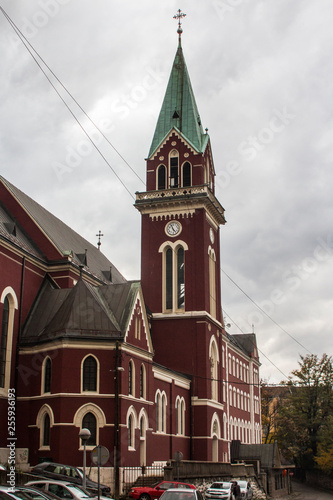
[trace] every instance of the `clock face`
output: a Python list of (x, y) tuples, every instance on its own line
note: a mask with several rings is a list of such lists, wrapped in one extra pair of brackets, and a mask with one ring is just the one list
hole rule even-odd
[(171, 236), (175, 236), (180, 232), (181, 228), (180, 224), (176, 221), (171, 221), (173, 222), (168, 223), (166, 227), (166, 233)]
[(210, 239), (212, 244), (214, 243), (215, 235), (214, 237), (214, 232), (212, 228), (211, 227), (209, 232), (210, 236)]

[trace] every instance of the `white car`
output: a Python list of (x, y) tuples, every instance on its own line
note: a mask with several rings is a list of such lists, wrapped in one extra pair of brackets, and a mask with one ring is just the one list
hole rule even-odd
[[(62, 500), (90, 500), (97, 499), (97, 496), (90, 493), (81, 486), (77, 484), (65, 481), (60, 481), (46, 479), (27, 482), (25, 486), (32, 486), (37, 487), (44, 490), (52, 493)], [(101, 495), (100, 498), (102, 500), (110, 500), (110, 498)]]
[(251, 486), (250, 482), (242, 480), (237, 480), (238, 485), (240, 486), (241, 494), (241, 500), (252, 500), (253, 496), (253, 490)]
[(231, 488), (232, 484), (229, 482), (222, 482), (216, 481), (218, 482), (215, 482), (206, 490), (205, 495), (206, 499), (213, 500), (217, 499), (218, 500), (231, 500)]

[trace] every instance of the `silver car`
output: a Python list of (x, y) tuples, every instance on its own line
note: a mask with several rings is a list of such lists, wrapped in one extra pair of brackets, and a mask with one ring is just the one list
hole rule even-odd
[[(65, 481), (58, 481), (52, 480), (45, 478), (44, 480), (26, 482), (26, 486), (33, 486), (41, 489), (51, 493), (57, 497), (61, 500), (92, 500), (98, 498), (86, 490), (81, 486), (77, 484)], [(100, 496), (100, 500), (110, 500), (110, 497)]]
[(231, 489), (232, 483), (228, 482), (215, 482), (206, 490), (205, 495), (206, 499), (212, 500), (216, 499), (221, 500), (230, 500), (231, 498)]

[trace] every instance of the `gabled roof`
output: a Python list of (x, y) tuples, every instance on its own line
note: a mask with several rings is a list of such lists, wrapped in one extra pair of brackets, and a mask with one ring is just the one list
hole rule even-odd
[(195, 148), (197, 152), (203, 152), (208, 142), (208, 134), (204, 133), (186, 65), (182, 49), (181, 44), (179, 43), (162, 106), (156, 127), (149, 153), (150, 158), (172, 128), (178, 129), (185, 139)]
[(247, 356), (249, 356), (255, 359), (258, 359), (258, 351), (256, 341), (256, 334), (227, 334), (230, 341), (236, 346), (245, 352)]
[(49, 282), (45, 281), (24, 327), (21, 339), (21, 344), (27, 344), (50, 341), (62, 338), (71, 338), (80, 339), (84, 338), (103, 339), (119, 338), (124, 336), (132, 311), (137, 291), (140, 286), (140, 282), (129, 282), (98, 286), (94, 286), (80, 279), (72, 289), (54, 289)]
[[(97, 248), (52, 214), (0, 175), (0, 201), (3, 207), (0, 211), (0, 234), (30, 253), (49, 262), (58, 259), (71, 260), (76, 266), (85, 265), (85, 270), (103, 281), (111, 281), (107, 276), (112, 268), (112, 283), (122, 283), (126, 281), (119, 271), (112, 264)], [(17, 226), (19, 230), (16, 235), (10, 234), (4, 223), (11, 223)]]

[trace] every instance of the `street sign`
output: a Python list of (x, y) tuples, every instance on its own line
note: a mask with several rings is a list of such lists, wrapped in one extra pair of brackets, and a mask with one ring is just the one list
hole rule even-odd
[(110, 456), (109, 451), (106, 447), (99, 445), (98, 444), (91, 452), (91, 460), (94, 464), (99, 465), (105, 465), (108, 461)]

